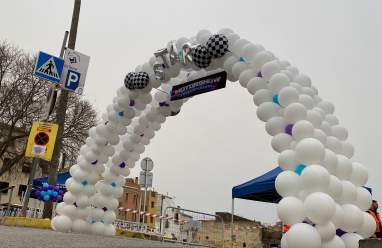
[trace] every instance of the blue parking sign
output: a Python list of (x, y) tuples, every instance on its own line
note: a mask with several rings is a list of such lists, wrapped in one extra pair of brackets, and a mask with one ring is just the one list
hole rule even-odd
[(44, 79), (55, 83), (59, 83), (60, 81), (63, 70), (64, 64), (64, 60), (60, 58), (56, 57), (40, 51), (37, 59), (34, 72), (35, 76), (39, 77)]
[(72, 90), (74, 91), (78, 88), (80, 84), (80, 80), (81, 74), (77, 72), (72, 70), (68, 70), (67, 75), (65, 82), (64, 88)]

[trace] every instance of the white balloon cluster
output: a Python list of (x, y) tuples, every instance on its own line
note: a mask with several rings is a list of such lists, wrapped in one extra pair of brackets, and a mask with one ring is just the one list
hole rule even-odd
[[(182, 59), (188, 63), (175, 63), (181, 51), (172, 51), (178, 47), (188, 51), (192, 44), (211, 45), (212, 33), (206, 30), (199, 31), (195, 37), (179, 39), (170, 43), (165, 50), (161, 50), (146, 63), (136, 68), (135, 72), (146, 72), (151, 80), (146, 88), (132, 90), (122, 87), (117, 91), (117, 95), (102, 117), (102, 122), (89, 131), (89, 137), (81, 150), (77, 165), (73, 166), (70, 171), (72, 178), (67, 181), (68, 192), (64, 195), (64, 202), (57, 205), (57, 215), (52, 222), (53, 228), (60, 231), (91, 232), (96, 234), (113, 235), (115, 230), (112, 224), (116, 217), (115, 210), (118, 206), (118, 198), (122, 195), (124, 179), (139, 158), (166, 118), (177, 114), (188, 99), (170, 101), (171, 87), (206, 75), (218, 69), (225, 69), (231, 82), (238, 81), (253, 97), (259, 119), (265, 122), (265, 129), (273, 137), (271, 144), (274, 150), (279, 153), (278, 163), (285, 170), (276, 178), (276, 189), (283, 198), (278, 205), (277, 212), (283, 223), (293, 226), (282, 239), (282, 247), (298, 248), (303, 247), (357, 247), (359, 238), (371, 236), (375, 227), (371, 216), (362, 212), (368, 209), (371, 204), (371, 194), (363, 187), (369, 176), (364, 166), (351, 160), (355, 149), (347, 140), (348, 134), (347, 129), (340, 125), (338, 119), (334, 114), (333, 104), (320, 98), (309, 77), (299, 73), (298, 69), (286, 61), (280, 60), (262, 46), (250, 42), (241, 38), (230, 29), (222, 29), (217, 33), (228, 39), (229, 52), (221, 57), (212, 59), (208, 67), (202, 69), (192, 64), (189, 51)], [(336, 228), (348, 233), (340, 238), (336, 236)], [(166, 51), (171, 51), (169, 61), (165, 57)]]

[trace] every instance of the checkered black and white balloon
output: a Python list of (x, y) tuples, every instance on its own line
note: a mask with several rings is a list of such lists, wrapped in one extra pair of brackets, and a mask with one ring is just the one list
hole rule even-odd
[(200, 68), (205, 68), (209, 66), (211, 62), (211, 56), (209, 52), (208, 51), (207, 47), (200, 45), (199, 44), (192, 52), (192, 58), (195, 65)]
[(149, 83), (149, 77), (148, 73), (144, 72), (137, 72), (139, 73), (133, 72), (131, 72), (127, 74), (124, 81), (125, 87), (131, 90), (138, 89), (144, 89)]
[(206, 44), (208, 51), (213, 58), (218, 58), (223, 56), (229, 51), (228, 48), (228, 41), (227, 37), (221, 34), (214, 34), (216, 35), (212, 35), (208, 40)]

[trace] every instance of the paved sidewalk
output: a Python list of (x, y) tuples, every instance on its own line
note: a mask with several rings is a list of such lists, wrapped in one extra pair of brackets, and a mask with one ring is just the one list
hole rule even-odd
[(83, 234), (63, 233), (55, 232), (50, 230), (42, 229), (25, 228), (4, 226), (0, 225), (0, 248), (139, 248), (143, 247), (146, 248), (172, 248), (189, 247), (178, 244), (174, 244), (165, 242), (141, 240), (142, 239), (131, 239), (120, 237), (105, 237)]

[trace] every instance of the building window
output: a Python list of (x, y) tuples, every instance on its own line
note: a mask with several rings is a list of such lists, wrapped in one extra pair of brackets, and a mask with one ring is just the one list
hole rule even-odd
[(151, 215), (150, 220), (151, 225), (154, 221), (154, 219)]
[(151, 196), (154, 197), (156, 197), (156, 192), (151, 192)]
[(128, 201), (128, 193), (126, 193), (126, 201)]
[(27, 186), (25, 185), (19, 185), (18, 194), (18, 196), (22, 196), (26, 191), (27, 190)]
[[(7, 182), (1, 182), (0, 180), (0, 190), (3, 189), (8, 188), (9, 187), (9, 183)], [(8, 190), (4, 190), (6, 191), (0, 191), (0, 193), (5, 194), (9, 193), (8, 192)]]
[(151, 208), (155, 208), (154, 207), (155, 202), (153, 201), (151, 201)]

